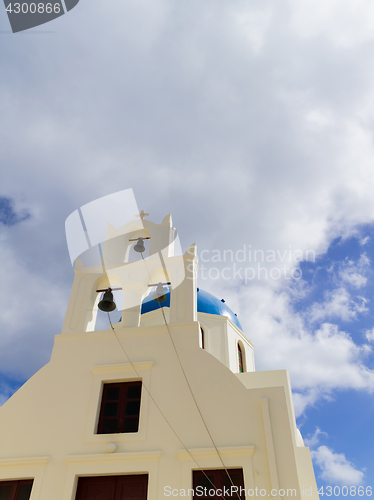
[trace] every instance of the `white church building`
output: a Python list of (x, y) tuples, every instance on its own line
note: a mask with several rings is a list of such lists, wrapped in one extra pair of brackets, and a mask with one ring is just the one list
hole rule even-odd
[[(286, 370), (256, 372), (250, 332), (243, 332), (239, 320), (224, 301), (197, 287), (198, 262), (195, 245), (190, 246), (183, 256), (174, 256), (171, 217), (167, 215), (160, 225), (144, 220), (132, 222), (118, 234), (113, 226), (107, 230), (113, 233), (104, 246), (105, 265), (88, 266), (78, 259), (75, 265), (75, 276), (62, 332), (56, 336), (50, 361), (25, 383), (0, 409), (0, 500), (159, 500), (183, 497), (193, 499), (270, 498), (317, 499), (318, 495), (309, 448), (305, 447), (296, 425), (289, 378)], [(109, 288), (123, 290), (123, 318), (104, 330), (94, 330), (99, 301)], [(149, 238), (150, 256), (129, 263), (130, 248), (139, 243), (139, 238)], [(165, 290), (164, 296), (155, 301), (153, 284), (172, 283)]]

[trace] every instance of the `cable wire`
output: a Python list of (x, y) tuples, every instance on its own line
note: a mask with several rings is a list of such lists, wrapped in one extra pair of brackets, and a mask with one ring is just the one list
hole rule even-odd
[[(214, 484), (207, 475), (203, 469), (196, 460), (191, 453), (172, 426), (151, 394), (149, 390), (143, 382), (142, 386), (146, 391), (148, 395), (163, 418), (184, 449), (186, 451), (198, 468), (204, 475), (211, 485), (215, 488)], [(110, 326), (121, 348), (135, 373), (138, 378), (142, 378), (136, 369), (128, 354), (124, 348), (122, 343), (117, 335), (117, 333), (112, 323), (109, 312), (107, 312)], [(226, 500), (224, 496), (221, 495), (224, 500)]]
[[(179, 363), (183, 374), (192, 397), (199, 414), (207, 432), (212, 443), (214, 447), (220, 461), (230, 481), (231, 485), (235, 487), (231, 477), (224, 463), (221, 455), (210, 432), (206, 422), (197, 401), (192, 389), (186, 373), (182, 363), (178, 352), (170, 331), (165, 315), (164, 310), (160, 302), (157, 302), (162, 312), (163, 318), (171, 341)], [(141, 251), (141, 255), (148, 273), (150, 279), (150, 274), (143, 255)], [(236, 492), (239, 500), (241, 500), (241, 498), (237, 492)]]
[[(220, 461), (230, 481), (232, 486), (236, 487), (235, 486), (229, 473), (224, 463), (220, 453), (217, 447), (205, 420), (192, 389), (185, 371), (177, 350), (170, 331), (169, 326), (166, 320), (163, 307), (160, 306), (164, 320), (166, 326), (171, 340), (183, 374), (192, 397), (205, 428), (213, 445)], [(237, 492), (236, 492), (239, 500), (241, 500), (241, 498)]]

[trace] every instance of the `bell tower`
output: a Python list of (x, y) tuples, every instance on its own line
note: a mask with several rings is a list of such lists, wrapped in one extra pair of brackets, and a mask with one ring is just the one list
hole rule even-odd
[[(174, 256), (174, 243), (176, 232), (172, 225), (171, 215), (167, 215), (160, 224), (145, 220), (131, 222), (117, 229), (109, 223), (104, 243), (100, 263), (95, 266), (84, 266), (81, 259), (76, 259), (74, 271), (75, 276), (63, 328), (63, 333), (71, 333), (94, 330), (100, 297), (97, 290), (118, 288), (123, 290), (124, 296), (122, 321), (117, 328), (139, 327), (140, 323), (141, 302), (149, 294), (149, 283), (171, 283), (173, 298), (170, 309), (170, 322), (176, 323), (196, 321), (196, 278), (197, 266), (196, 245), (191, 245), (183, 256)], [(130, 249), (136, 241), (144, 242), (144, 238), (150, 240), (149, 258), (144, 259), (143, 252), (139, 252), (143, 258), (135, 262), (129, 261)]]

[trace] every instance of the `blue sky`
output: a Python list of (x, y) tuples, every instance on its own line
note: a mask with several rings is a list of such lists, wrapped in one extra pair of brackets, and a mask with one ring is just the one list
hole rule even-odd
[[(355, 311), (355, 306), (351, 305), (352, 314), (347, 318), (347, 302), (343, 302), (327, 319), (337, 325), (339, 329), (347, 332), (354, 343), (360, 346), (369, 346), (368, 353), (359, 360), (370, 370), (374, 368), (373, 341), (374, 310), (373, 305), (374, 291), (373, 266), (370, 258), (373, 254), (374, 243), (373, 238), (373, 225), (364, 225), (356, 237), (340, 238), (333, 240), (327, 252), (313, 263), (305, 263), (301, 265), (303, 275), (310, 286), (310, 291), (306, 296), (296, 302), (294, 306), (298, 312), (304, 312), (313, 304), (326, 302), (326, 295), (333, 294), (336, 289), (342, 290), (342, 281), (352, 303), (359, 304), (359, 311)], [(303, 433), (309, 440), (318, 436), (319, 443), (311, 447), (315, 449), (315, 461), (318, 465), (317, 455), (319, 446), (326, 446), (338, 453), (346, 450), (345, 456), (352, 456), (352, 464), (357, 471), (364, 471), (365, 484), (371, 485), (370, 479), (374, 476), (374, 460), (371, 450), (374, 443), (372, 428), (374, 405), (372, 385), (358, 390), (344, 388), (329, 393), (327, 399), (317, 402), (309, 408), (307, 412), (298, 419)], [(332, 484), (319, 476), (318, 484)], [(322, 468), (317, 466), (321, 475), (324, 471), (323, 462)], [(323, 432), (316, 434), (316, 427)]]
[[(196, 241), (200, 258), (199, 286), (224, 299), (238, 315), (246, 335), (254, 342), (257, 370), (289, 369), (299, 427), (312, 451), (318, 485), (341, 485), (345, 482), (374, 486), (374, 466), (372, 456), (374, 309), (373, 249), (374, 245), (374, 64), (374, 6), (366, 0), (231, 0), (185, 1), (156, 0), (122, 1), (82, 0), (69, 13), (32, 32), (12, 35), (4, 8), (0, 10), (0, 151), (1, 173), (0, 196), (0, 301), (8, 306), (0, 310), (0, 403), (49, 360), (54, 338), (61, 330), (73, 277), (64, 231), (65, 218), (81, 205), (123, 189), (133, 188), (139, 208), (149, 212), (156, 223), (171, 212), (184, 250)], [(261, 251), (276, 258), (256, 262), (242, 261), (237, 253), (243, 248)], [(212, 258), (231, 250), (234, 260)], [(297, 271), (298, 278), (287, 279), (285, 274)], [(299, 255), (316, 257), (300, 263)]]

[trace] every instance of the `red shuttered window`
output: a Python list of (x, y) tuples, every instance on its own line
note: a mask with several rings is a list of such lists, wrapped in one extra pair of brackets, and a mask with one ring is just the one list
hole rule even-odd
[(135, 382), (110, 383), (104, 385), (97, 434), (126, 433), (138, 432), (141, 399), (142, 383), (140, 380)]

